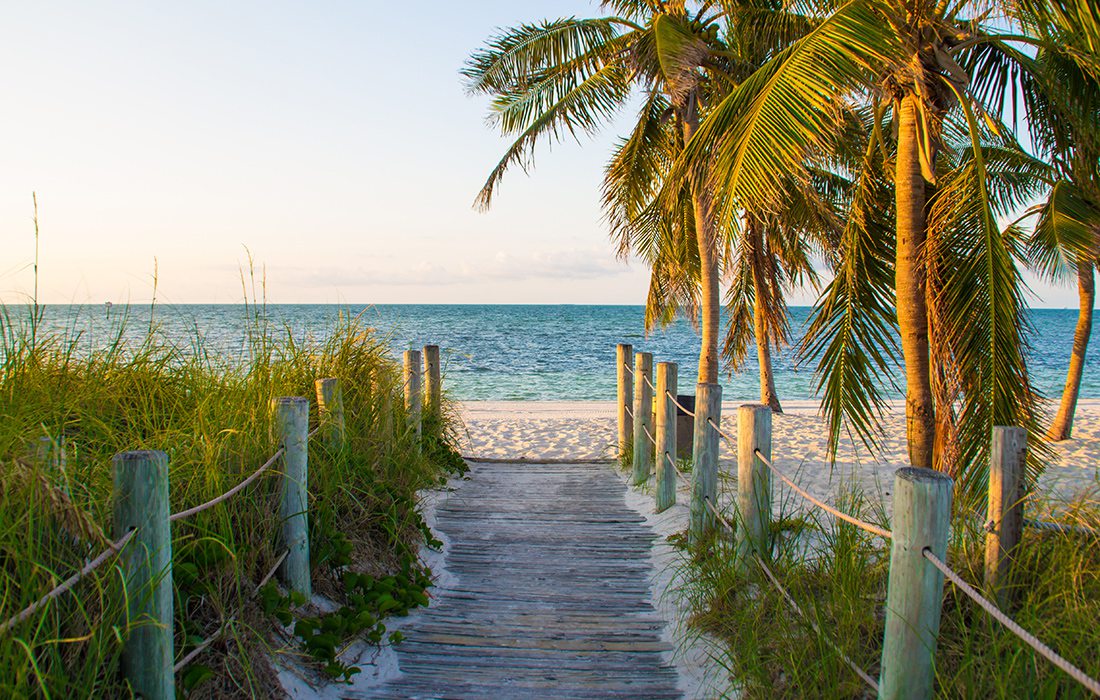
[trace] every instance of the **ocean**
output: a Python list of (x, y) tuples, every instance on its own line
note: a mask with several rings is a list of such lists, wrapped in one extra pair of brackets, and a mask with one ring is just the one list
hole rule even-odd
[[(445, 389), (458, 400), (612, 400), (615, 395), (615, 344), (624, 342), (654, 354), (655, 361), (678, 362), (680, 388), (694, 387), (700, 336), (685, 320), (645, 336), (642, 306), (532, 305), (267, 305), (266, 312), (271, 327), (301, 340), (323, 339), (341, 313), (356, 315), (386, 338), (396, 357), (404, 350), (434, 343), (442, 347)], [(164, 339), (188, 350), (199, 337), (208, 351), (240, 357), (248, 321), (244, 305), (165, 305), (107, 309), (104, 305), (46, 305), (43, 328), (80, 334), (81, 348), (90, 351), (105, 341), (125, 316), (125, 337), (137, 339), (148, 331), (151, 315)], [(1072, 310), (1030, 310), (1034, 330), (1028, 364), (1036, 387), (1041, 393), (1057, 399), (1062, 389), (1077, 313)], [(789, 348), (773, 357), (776, 385), (781, 400), (816, 399), (815, 363), (800, 360)], [(759, 393), (755, 347), (739, 373), (721, 377), (726, 400), (757, 400)], [(1100, 398), (1100, 353), (1089, 354), (1080, 391), (1083, 398)], [(791, 333), (796, 344), (801, 337), (810, 311), (805, 307), (791, 308)], [(5, 309), (13, 323), (28, 317), (27, 307), (9, 306)], [(887, 395), (900, 398), (900, 392), (888, 388)]]

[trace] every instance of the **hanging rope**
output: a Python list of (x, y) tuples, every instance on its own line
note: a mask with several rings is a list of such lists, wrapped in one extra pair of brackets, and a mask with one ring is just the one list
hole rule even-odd
[[(205, 639), (194, 649), (176, 663), (173, 670), (176, 674), (188, 665), (220, 637), (236, 619), (236, 615), (228, 619), (211, 635)], [(285, 550), (277, 560), (275, 564), (257, 585), (250, 597), (255, 597), (259, 590), (264, 587), (277, 571), (290, 552)]]
[(213, 507), (227, 500), (241, 491), (256, 479), (271, 466), (285, 453), (285, 448), (281, 448), (247, 478), (228, 491), (217, 497), (195, 507), (171, 515), (169, 520), (173, 522), (184, 519)]
[(686, 408), (681, 404), (680, 404), (675, 395), (671, 394), (672, 393), (666, 390), (665, 394), (677, 407), (687, 415), (694, 418), (696, 414)]
[(992, 617), (1049, 661), (1067, 674), (1094, 694), (1100, 697), (1100, 682), (1086, 674), (1018, 624), (972, 587), (927, 547), (922, 550), (922, 555), (949, 579), (954, 584)]
[(82, 579), (97, 569), (120, 552), (135, 534), (137, 530), (131, 530), (125, 535), (109, 545), (106, 549), (86, 564), (83, 568), (27, 607), (0, 625), (0, 633), (6, 632), (16, 625), (26, 620), (52, 600), (58, 597), (71, 589)]

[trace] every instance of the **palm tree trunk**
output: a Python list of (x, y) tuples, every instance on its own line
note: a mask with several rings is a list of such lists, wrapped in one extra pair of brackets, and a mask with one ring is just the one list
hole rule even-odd
[(899, 125), (895, 180), (897, 219), (896, 282), (897, 310), (906, 374), (906, 408), (907, 438), (910, 463), (915, 467), (932, 468), (935, 431), (935, 420), (930, 378), (928, 325), (923, 258), (923, 248), (926, 236), (926, 201), (924, 181), (920, 166), (917, 126), (917, 97), (908, 94), (901, 101), (898, 118)]
[(1078, 262), (1078, 287), (1080, 304), (1070, 361), (1060, 407), (1048, 433), (1049, 439), (1057, 441), (1071, 438), (1076, 405), (1078, 397), (1088, 343), (1091, 335), (1093, 308), (1095, 299), (1095, 286), (1093, 265), (1091, 261), (1082, 261)]
[(752, 273), (754, 296), (754, 333), (758, 355), (760, 387), (760, 402), (770, 407), (773, 413), (783, 413), (775, 386), (771, 356), (770, 335), (767, 319), (767, 295), (771, 293), (764, 280), (764, 263), (763, 236), (760, 223), (755, 217), (747, 216), (746, 223), (752, 249)]
[[(694, 213), (697, 243), (700, 257), (700, 311), (701, 345), (698, 367), (698, 383), (718, 383), (718, 355), (720, 299), (717, 241), (713, 218), (713, 204), (704, 184), (692, 175), (690, 183)], [(694, 97), (691, 97), (684, 112), (683, 124), (684, 142), (688, 142), (697, 129), (699, 122)]]

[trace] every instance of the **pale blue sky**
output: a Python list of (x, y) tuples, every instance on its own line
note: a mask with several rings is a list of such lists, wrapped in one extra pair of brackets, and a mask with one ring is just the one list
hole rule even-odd
[[(46, 302), (145, 302), (151, 297), (154, 257), (159, 263), (159, 299), (167, 303), (240, 301), (239, 271), (248, 249), (267, 274), (269, 302), (433, 303), (643, 303), (646, 270), (616, 261), (599, 210), (599, 181), (616, 127), (594, 140), (542, 149), (530, 178), (517, 170), (507, 178), (491, 213), (478, 213), (469, 205), (506, 143), (485, 126), (486, 101), (464, 95), (458, 73), (464, 59), (497, 27), (554, 16), (595, 13), (597, 2), (492, 0), (472, 3), (294, 2), (36, 2), (11, 5), (0, 28), (0, 223), (0, 301), (21, 302), (33, 287), (32, 191), (38, 191), (41, 233), (39, 297)], [(1043, 306), (1074, 306), (1074, 290), (1042, 290)]]

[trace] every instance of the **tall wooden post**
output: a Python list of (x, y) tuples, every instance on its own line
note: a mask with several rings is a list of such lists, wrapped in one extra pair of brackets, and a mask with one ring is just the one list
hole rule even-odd
[(308, 532), (308, 427), (309, 405), (308, 399), (301, 397), (281, 397), (274, 400), (276, 428), (279, 442), (285, 450), (282, 460), (284, 466), (280, 510), (282, 525), (282, 543), (289, 551), (279, 571), (283, 581), (290, 590), (301, 593), (308, 599), (312, 595)]
[(414, 434), (418, 443), (422, 435), (422, 400), (421, 377), (421, 352), (416, 350), (407, 350), (404, 354), (405, 403), (407, 426)]
[(1010, 580), (1014, 551), (1021, 539), (1023, 524), (1023, 473), (1026, 461), (1027, 433), (1025, 428), (994, 426), (992, 437), (987, 516), (990, 526), (986, 536), (985, 565), (984, 577), (986, 589), (995, 596), (999, 606), (1006, 607), (1012, 602)]
[(942, 472), (910, 467), (897, 470), (895, 476), (892, 543), (887, 598), (885, 606), (885, 628), (881, 665), (879, 698), (890, 699), (932, 698), (934, 679), (934, 657), (941, 618), (944, 575), (922, 556), (926, 548), (942, 560), (946, 560), (953, 481)]
[(323, 378), (315, 380), (315, 387), (318, 404), (318, 412), (321, 430), (322, 441), (330, 451), (335, 452), (342, 450), (345, 445), (346, 435), (342, 386), (338, 378)]
[(629, 454), (632, 448), (633, 434), (633, 421), (630, 415), (633, 402), (633, 392), (632, 381), (629, 370), (633, 355), (632, 345), (619, 343), (617, 347), (617, 358), (616, 362), (617, 374), (618, 441), (620, 460)]
[(438, 345), (427, 345), (423, 348), (426, 382), (426, 418), (432, 431), (440, 430), (441, 410), (441, 384), (440, 349)]
[(633, 431), (634, 435), (634, 446), (632, 458), (633, 475), (632, 480), (635, 485), (640, 485), (647, 481), (651, 473), (656, 446), (649, 436), (653, 434), (652, 417), (653, 391), (650, 386), (652, 382), (653, 357), (651, 353), (640, 352), (635, 354), (634, 411)]
[(677, 456), (677, 417), (676, 408), (673, 402), (677, 392), (677, 364), (669, 362), (660, 362), (657, 366), (656, 389), (656, 404), (657, 408), (655, 437), (657, 445), (656, 452), (657, 466), (656, 511), (659, 513), (676, 503), (677, 476), (674, 466)]
[(161, 451), (131, 451), (115, 455), (113, 459), (113, 534), (116, 540), (132, 530), (136, 532), (119, 556), (125, 572), (129, 625), (122, 655), (122, 670), (134, 694), (147, 700), (174, 699), (174, 673), (172, 557), (167, 454)]
[(745, 404), (738, 408), (738, 506), (740, 518), (736, 534), (737, 567), (743, 571), (749, 567), (749, 555), (753, 550), (764, 556), (770, 546), (770, 527), (772, 504), (772, 490), (770, 470), (756, 454), (757, 450), (770, 460), (772, 443), (771, 432), (772, 411), (766, 404)]
[(714, 528), (715, 518), (706, 502), (717, 508), (717, 481), (719, 446), (719, 435), (711, 424), (720, 425), (721, 413), (721, 385), (700, 382), (697, 386), (695, 409), (696, 414), (693, 445), (692, 499), (690, 503), (690, 518), (689, 541), (696, 542), (701, 540), (707, 532)]

